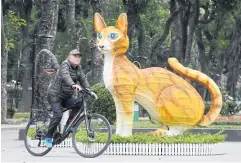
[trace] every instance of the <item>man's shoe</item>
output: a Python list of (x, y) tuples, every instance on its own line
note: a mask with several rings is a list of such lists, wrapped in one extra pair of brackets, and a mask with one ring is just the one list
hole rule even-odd
[(52, 148), (52, 138), (50, 138), (46, 137), (44, 141), (44, 143), (47, 147), (48, 148)]

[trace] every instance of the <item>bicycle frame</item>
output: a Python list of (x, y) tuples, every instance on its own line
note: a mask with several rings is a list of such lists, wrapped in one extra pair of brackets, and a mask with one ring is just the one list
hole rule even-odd
[[(75, 128), (75, 125), (84, 117), (85, 119), (87, 132), (89, 137), (90, 135), (90, 129), (88, 117), (89, 113), (87, 111), (87, 106), (85, 102), (84, 95), (83, 98), (83, 106), (84, 110), (83, 112), (81, 108), (76, 115), (75, 115), (73, 119), (70, 123), (66, 128), (66, 129), (61, 135), (61, 139), (59, 143), (56, 144), (59, 144), (66, 139), (71, 132), (70, 133), (70, 128), (73, 128), (71, 127)], [(62, 111), (64, 112), (68, 110), (69, 109), (65, 109), (65, 110)], [(89, 95), (89, 93), (83, 92), (85, 93)], [(55, 141), (56, 140), (52, 141), (55, 142)]]

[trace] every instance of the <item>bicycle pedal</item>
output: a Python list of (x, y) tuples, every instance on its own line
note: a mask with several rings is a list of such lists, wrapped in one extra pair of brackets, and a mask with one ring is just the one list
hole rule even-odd
[(62, 140), (61, 138), (58, 138), (54, 140), (53, 143), (54, 144), (59, 144), (63, 141)]
[(54, 134), (53, 140), (53, 144), (60, 144), (62, 141), (62, 137), (61, 133), (57, 132)]

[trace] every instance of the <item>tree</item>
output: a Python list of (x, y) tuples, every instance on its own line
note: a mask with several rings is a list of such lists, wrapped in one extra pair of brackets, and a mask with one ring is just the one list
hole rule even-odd
[[(29, 43), (35, 38), (34, 34), (50, 34), (54, 37), (49, 40), (37, 38), (37, 49), (36, 54), (43, 48), (49, 48), (56, 57), (60, 63), (65, 59), (71, 49), (78, 48), (84, 53), (81, 63), (91, 85), (103, 82), (102, 76), (103, 66), (103, 56), (99, 52), (96, 47), (95, 41), (96, 37), (93, 27), (93, 14), (98, 11), (105, 19), (107, 25), (114, 26), (120, 13), (126, 12), (128, 17), (128, 35), (130, 39), (130, 46), (126, 55), (132, 62), (137, 61), (142, 68), (152, 67), (156, 66), (168, 68), (167, 59), (170, 57), (177, 57), (183, 65), (200, 71), (207, 75), (217, 83), (219, 87), (225, 87), (230, 95), (236, 97), (234, 93), (240, 91), (240, 42), (239, 19), (241, 6), (239, 0), (171, 0), (167, 1), (151, 0), (140, 0), (136, 1), (126, 0), (115, 0), (111, 1), (107, 0), (99, 1), (101, 0), (35, 0), (2, 0), (3, 6), (4, 30), (5, 44), (8, 50), (7, 65), (7, 82), (14, 80), (18, 80), (23, 89), (23, 96), (21, 101), (24, 105), (19, 111), (29, 111), (31, 101), (32, 59), (33, 50)], [(205, 100), (210, 100), (209, 94), (207, 89), (197, 83), (193, 82), (194, 86)], [(20, 18), (26, 20), (27, 26), (22, 26), (15, 30), (16, 25), (21, 24)], [(6, 60), (6, 54), (1, 59)]]
[[(90, 85), (93, 85), (97, 83), (103, 83), (103, 74), (102, 76), (104, 62), (101, 54), (97, 48), (96, 46), (90, 46), (91, 57), (90, 64), (91, 69), (90, 70), (87, 74), (88, 82), (89, 80)], [(99, 0), (91, 0), (90, 2), (93, 10), (92, 19), (92, 21), (94, 17), (94, 13), (98, 12), (99, 13), (103, 15), (102, 6), (102, 2)], [(96, 35), (94, 31), (94, 29), (92, 26), (92, 37), (95, 41), (96, 38)]]
[[(2, 42), (1, 47), (2, 45), (2, 56), (1, 61), (2, 59), (2, 66), (1, 64), (2, 70), (2, 106), (3, 116), (2, 118), (4, 122), (6, 122), (7, 102), (7, 98), (8, 96), (6, 88), (7, 81), (10, 80), (8, 77), (10, 73), (8, 66), (12, 68), (13, 71), (15, 69), (13, 65), (7, 64), (10, 62), (14, 60), (18, 61), (18, 56), (17, 55), (13, 53), (8, 53), (11, 52), (17, 51), (18, 46), (15, 45), (18, 44), (18, 34), (22, 27), (26, 26), (26, 22), (23, 18), (22, 20), (17, 13), (8, 9), (11, 7), (8, 3), (8, 7), (2, 10), (1, 14), (2, 34), (1, 38)], [(14, 79), (13, 77), (12, 80), (15, 79), (16, 81), (17, 74)], [(13, 89), (17, 87), (15, 86), (16, 87), (12, 87), (9, 89)], [(5, 18), (3, 14), (3, 13), (6, 13)], [(3, 5), (7, 5), (4, 2), (3, 3)], [(13, 58), (17, 58), (17, 59), (13, 59)], [(16, 84), (18, 83), (17, 81)]]
[(57, 33), (58, 12), (59, 6), (59, 2), (55, 0), (50, 0), (52, 1), (43, 1), (41, 2), (39, 7), (41, 7), (41, 15), (40, 20), (36, 25), (34, 31), (36, 35), (35, 37), (40, 34), (45, 34), (45, 35), (49, 34), (53, 37), (51, 38), (39, 37), (37, 44), (38, 50), (37, 49), (38, 54), (34, 62), (36, 63), (35, 66), (35, 74), (36, 76), (34, 88), (35, 92), (34, 100), (36, 101), (36, 106), (31, 106), (34, 107), (38, 107), (35, 109), (39, 109), (43, 110), (47, 108), (47, 103), (48, 105), (47, 98), (47, 89), (49, 85), (52, 76), (45, 73), (43, 68), (51, 69), (53, 68), (58, 69), (58, 62), (56, 58), (52, 52), (54, 45), (56, 33)]
[(171, 2), (171, 6), (170, 11), (173, 12), (179, 8), (181, 10), (175, 18), (174, 17), (172, 29), (173, 30), (172, 35), (172, 42), (171, 51), (172, 55), (178, 58), (183, 64), (187, 66), (191, 61), (191, 57), (190, 54), (192, 46), (193, 41), (193, 37), (199, 18), (199, 1), (197, 0), (192, 1), (172, 0)]
[[(142, 21), (141, 20), (141, 14), (145, 9), (147, 6), (149, 1), (144, 0), (138, 1), (133, 1), (123, 0), (123, 4), (127, 14), (128, 18), (128, 35), (130, 44), (129, 46), (129, 50), (128, 50), (132, 56), (136, 55), (137, 53), (136, 59), (137, 57), (136, 61), (139, 61), (143, 68), (144, 66), (145, 68), (145, 60), (142, 60), (143, 57), (145, 57), (144, 50), (145, 37), (145, 33)], [(138, 46), (137, 50), (135, 50), (135, 46), (133, 46), (134, 42), (133, 40), (136, 40), (137, 37)]]
[(75, 25), (75, 0), (67, 0), (67, 5), (66, 22), (67, 32), (70, 39), (69, 40), (71, 47), (71, 49), (79, 47), (78, 46), (78, 38), (75, 37), (79, 37), (78, 36), (75, 31), (76, 30)]
[(8, 50), (6, 46), (6, 41), (4, 28), (3, 23), (3, 9), (2, 7), (1, 16), (1, 22), (2, 26), (1, 27), (1, 124), (6, 123), (7, 105), (7, 91), (6, 87), (7, 83), (7, 70), (8, 54)]
[[(167, 58), (172, 55), (172, 56), (175, 54), (172, 54), (170, 49), (171, 43), (167, 41), (166, 40), (170, 34), (169, 34), (171, 30), (172, 24), (174, 20), (183, 9), (184, 6), (181, 6), (173, 10), (174, 6), (173, 8), (174, 3), (171, 1), (169, 6), (169, 10), (166, 9), (168, 8), (165, 3), (160, 5), (164, 7), (158, 7), (158, 5), (154, 5), (155, 7), (152, 6), (152, 11), (154, 11), (152, 15), (151, 18), (147, 17), (149, 19), (148, 24), (151, 24), (153, 25), (149, 28), (154, 28), (150, 32), (151, 41), (150, 52), (147, 63), (148, 67), (153, 66), (167, 66)], [(155, 27), (155, 25), (151, 23), (154, 19), (155, 15), (158, 15), (161, 19), (161, 23), (157, 25), (160, 27)], [(161, 14), (158, 14), (158, 10), (160, 11)], [(172, 41), (173, 37), (169, 39)], [(161, 33), (157, 32), (161, 30)], [(163, 43), (168, 42), (165, 44)], [(167, 13), (170, 12), (170, 14)]]
[[(40, 35), (38, 34), (49, 34), (52, 36), (53, 36), (50, 40), (42, 39), (37, 40), (37, 53), (43, 48), (49, 48), (51, 51), (54, 50), (56, 33), (57, 33), (58, 14), (59, 8), (59, 1), (57, 0), (51, 0), (47, 1), (41, 1), (38, 5), (37, 3), (38, 13), (40, 15), (40, 19), (39, 20), (35, 25), (34, 34)], [(35, 37), (37, 36), (32, 36)]]
[[(238, 79), (241, 74), (241, 29), (241, 19), (240, 15), (241, 13), (239, 10), (235, 16), (235, 22), (232, 34), (232, 38), (226, 52), (227, 52), (227, 54), (225, 58), (226, 64), (225, 64), (227, 69), (226, 71), (228, 74), (227, 83), (226, 87), (229, 95), (233, 97), (236, 97), (235, 93)], [(241, 5), (240, 1), (238, 7), (240, 10)]]
[(50, 107), (47, 100), (47, 90), (49, 86), (51, 79), (55, 77), (53, 76), (56, 74), (50, 74), (45, 72), (43, 69), (54, 69), (54, 71), (58, 70), (59, 69), (59, 65), (55, 55), (49, 50), (47, 49), (42, 49), (37, 55), (36, 57), (35, 72), (36, 79), (35, 80), (36, 82), (34, 88), (35, 91), (36, 107), (39, 110), (45, 110)]

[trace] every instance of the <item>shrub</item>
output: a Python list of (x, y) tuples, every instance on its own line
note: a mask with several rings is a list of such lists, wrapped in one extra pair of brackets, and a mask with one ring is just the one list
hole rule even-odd
[(92, 89), (97, 95), (98, 97), (98, 99), (93, 102), (89, 102), (88, 105), (91, 109), (92, 112), (101, 114), (102, 115), (106, 117), (110, 123), (110, 124), (114, 124), (114, 123), (116, 119), (116, 111), (114, 101), (111, 94), (110, 93), (104, 86), (103, 84), (97, 84), (93, 86)]
[[(111, 142), (114, 143), (132, 143), (151, 144), (158, 143), (162, 144), (163, 143), (170, 144), (179, 143), (177, 144), (184, 143), (192, 144), (205, 143), (215, 143), (224, 142), (224, 141), (227, 136), (226, 134), (220, 134), (224, 131), (221, 131), (215, 134), (200, 133), (196, 134), (188, 133), (189, 132), (182, 134), (184, 135), (170, 136), (162, 137), (158, 136), (154, 136), (149, 134), (143, 133), (135, 133), (131, 136), (126, 137), (122, 137), (118, 135), (114, 134), (112, 137)], [(89, 141), (86, 135), (86, 132), (82, 131), (80, 133), (80, 130), (77, 134), (77, 139), (82, 141), (88, 143)], [(104, 143), (105, 143), (107, 138), (107, 133), (98, 133), (99, 135), (95, 142)], [(102, 134), (104, 136), (99, 136)]]
[(8, 106), (7, 109), (7, 118), (13, 118), (14, 115), (17, 110), (15, 107)]
[[(214, 134), (200, 133), (194, 134), (187, 132), (181, 135), (173, 136), (166, 136), (164, 137), (151, 135), (146, 133), (135, 133), (131, 136), (125, 137), (121, 137), (120, 135), (116, 135), (116, 134), (112, 135), (111, 143), (129, 143), (148, 144), (152, 144), (157, 143), (164, 144), (171, 144), (178, 143), (176, 144), (186, 143), (190, 144), (213, 143), (217, 143), (224, 142), (227, 136), (226, 134), (222, 134), (223, 130), (220, 131)], [(76, 133), (76, 140), (87, 143), (89, 143), (89, 139), (88, 139), (86, 131), (82, 130)], [(106, 143), (107, 139), (107, 133), (102, 132), (98, 132), (98, 137), (95, 138), (95, 142), (102, 143)], [(36, 130), (32, 129), (28, 129), (28, 135), (30, 138), (34, 138), (36, 134)]]
[[(228, 93), (226, 89), (227, 88), (221, 87), (220, 86), (221, 95), (222, 93), (222, 98), (223, 102), (222, 107), (220, 114), (220, 115), (225, 116), (231, 116), (237, 114), (240, 110), (241, 112), (241, 104), (240, 104), (236, 101), (235, 100), (232, 96), (228, 95)], [(205, 102), (205, 114), (209, 111), (210, 107), (210, 101), (206, 101), (208, 102)]]
[[(238, 105), (236, 101), (232, 100), (228, 100), (224, 102), (223, 101), (223, 105), (221, 110), (220, 115), (225, 116), (229, 116), (237, 114), (240, 110), (241, 112), (241, 105)], [(209, 101), (205, 102), (205, 115), (210, 109), (211, 103), (212, 102)]]
[(241, 116), (218, 116), (213, 124), (216, 125), (241, 125)]

